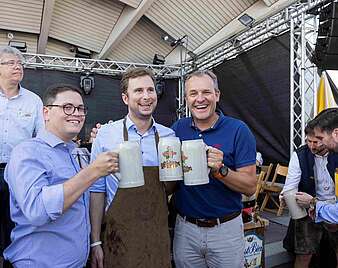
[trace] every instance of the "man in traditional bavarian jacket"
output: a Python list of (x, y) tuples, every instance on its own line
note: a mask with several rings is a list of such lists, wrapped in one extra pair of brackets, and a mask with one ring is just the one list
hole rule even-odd
[[(335, 194), (334, 173), (338, 163), (338, 155), (335, 153), (329, 153), (325, 146), (315, 137), (312, 122), (311, 120), (305, 128), (306, 140), (306, 144), (297, 149), (292, 155), (289, 164), (288, 173), (285, 184), (280, 196), (281, 202), (284, 202), (283, 193), (289, 190), (298, 189), (296, 196), (296, 200), (299, 205), (306, 208), (310, 208), (310, 203), (313, 197), (326, 202), (331, 203), (335, 203)], [(311, 260), (312, 255), (318, 252), (321, 240), (324, 234), (327, 230), (323, 224), (316, 223), (308, 216), (297, 220), (290, 220), (287, 234), (283, 242), (285, 249), (296, 254), (295, 263), (295, 267), (308, 267)], [(337, 253), (338, 232), (332, 232), (329, 237)]]

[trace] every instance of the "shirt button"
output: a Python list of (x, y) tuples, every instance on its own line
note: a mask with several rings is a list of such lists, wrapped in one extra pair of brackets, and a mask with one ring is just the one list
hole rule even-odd
[(197, 135), (200, 137), (202, 137), (202, 134)]

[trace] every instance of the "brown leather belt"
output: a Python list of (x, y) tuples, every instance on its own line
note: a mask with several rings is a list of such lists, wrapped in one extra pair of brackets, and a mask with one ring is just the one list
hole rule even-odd
[(208, 228), (213, 227), (217, 225), (231, 220), (235, 218), (241, 214), (240, 210), (239, 212), (235, 212), (225, 216), (214, 219), (198, 219), (180, 215), (183, 219), (200, 227), (204, 227)]

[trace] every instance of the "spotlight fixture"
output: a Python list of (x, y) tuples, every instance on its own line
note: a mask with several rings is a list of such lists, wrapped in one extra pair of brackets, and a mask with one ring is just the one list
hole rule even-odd
[(244, 26), (251, 27), (255, 20), (251, 16), (246, 13), (243, 14), (243, 15), (238, 18), (238, 19)]
[(180, 46), (178, 45), (183, 45), (184, 41), (183, 41), (186, 37), (187, 39), (187, 35), (183, 35), (182, 37), (176, 40), (173, 41), (173, 43), (172, 41), (170, 45), (173, 47)]
[(80, 76), (80, 86), (82, 90), (83, 90), (85, 95), (89, 95), (94, 87), (95, 85), (95, 83), (93, 74), (86, 72), (86, 73)]
[(75, 52), (75, 57), (78, 58), (87, 58), (87, 59), (91, 58), (92, 54), (92, 52), (90, 50), (78, 47), (76, 47)]
[(164, 56), (159, 54), (155, 54), (153, 60), (153, 64), (156, 65), (164, 65), (165, 61), (165, 57)]
[(185, 35), (178, 39), (176, 39), (171, 36), (167, 34), (160, 37), (162, 38), (162, 39), (172, 47), (179, 46), (177, 45), (182, 45), (183, 43), (183, 39), (187, 37), (187, 35)]
[(8, 46), (13, 47), (19, 50), (19, 51), (24, 53), (27, 52), (27, 47), (26, 42), (19, 41), (15, 41), (11, 40), (8, 42)]
[(163, 35), (161, 37), (162, 41), (163, 40), (168, 44), (171, 46), (174, 46), (171, 44), (175, 44), (173, 43), (177, 40), (171, 36), (167, 34)]

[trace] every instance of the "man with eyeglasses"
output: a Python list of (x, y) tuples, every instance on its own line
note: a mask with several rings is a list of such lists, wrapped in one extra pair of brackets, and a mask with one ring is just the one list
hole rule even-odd
[(72, 155), (75, 144), (71, 141), (80, 131), (84, 123), (87, 111), (84, 105), (80, 90), (70, 85), (59, 85), (48, 88), (45, 94), (43, 112), (46, 128), (39, 131), (36, 138), (30, 139), (21, 143), (13, 149), (11, 157), (5, 170), (5, 179), (9, 186), (10, 196), (11, 217), (15, 224), (12, 234), (12, 243), (4, 250), (4, 257), (16, 267), (71, 267), (75, 268), (84, 267), (89, 253), (90, 230), (89, 215), (89, 196), (88, 187), (99, 178), (118, 171), (118, 154), (109, 151), (98, 155), (96, 159), (88, 167), (81, 169)]
[(37, 95), (21, 86), (20, 83), (23, 78), (23, 63), (24, 59), (20, 51), (11, 47), (5, 46), (0, 48), (0, 138), (0, 226), (0, 267), (2, 267), (2, 252), (10, 244), (10, 232), (14, 225), (10, 219), (9, 212), (9, 196), (7, 184), (3, 181), (3, 175), (6, 164), (9, 160), (10, 154), (14, 146), (27, 139), (35, 136), (38, 130), (43, 128), (44, 124), (42, 114), (42, 101)]

